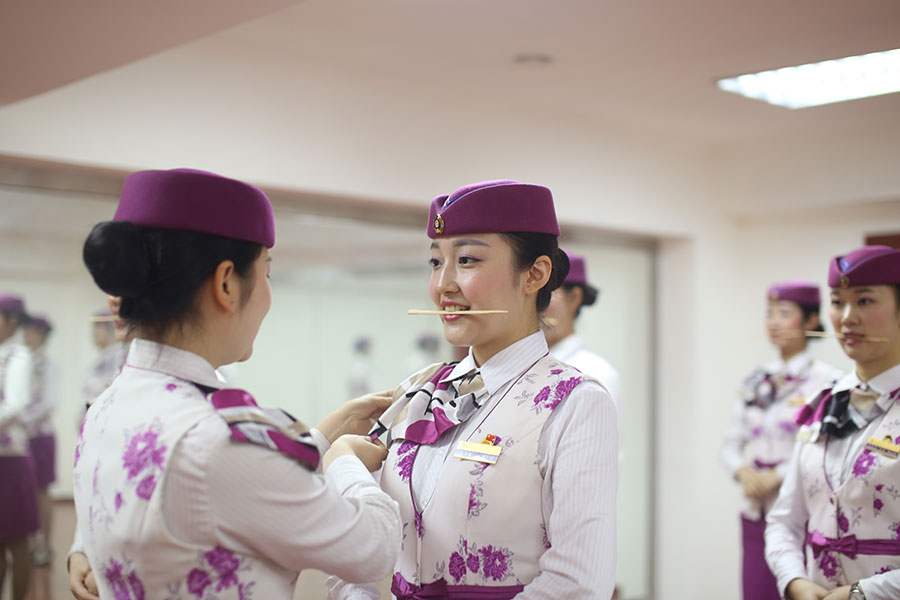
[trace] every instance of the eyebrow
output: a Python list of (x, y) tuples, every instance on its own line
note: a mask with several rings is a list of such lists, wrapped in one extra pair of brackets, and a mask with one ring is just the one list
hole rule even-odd
[[(875, 291), (870, 287), (855, 287), (851, 290), (856, 294), (861, 294)], [(832, 296), (838, 295), (839, 291), (838, 289), (834, 288), (830, 291)]]
[[(490, 247), (490, 244), (481, 240), (476, 239), (472, 238), (461, 238), (454, 240), (452, 246), (455, 247), (460, 247), (469, 245), (476, 246)], [(438, 245), (436, 240), (431, 243), (431, 249), (435, 249)]]

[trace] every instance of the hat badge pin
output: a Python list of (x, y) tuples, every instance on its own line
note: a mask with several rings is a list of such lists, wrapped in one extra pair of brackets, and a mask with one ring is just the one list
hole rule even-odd
[(849, 282), (850, 284), (849, 277), (846, 275), (841, 274), (839, 278), (840, 287), (843, 289), (849, 288)]
[(441, 234), (445, 229), (445, 223), (443, 217), (439, 214), (434, 218), (433, 225), (433, 229), (436, 234)]

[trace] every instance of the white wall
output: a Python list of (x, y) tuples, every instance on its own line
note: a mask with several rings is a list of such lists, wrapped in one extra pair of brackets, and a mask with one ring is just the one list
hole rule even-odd
[[(547, 184), (554, 189), (561, 219), (658, 237), (658, 366), (656, 374), (656, 589), (659, 600), (738, 598), (737, 490), (715, 459), (736, 385), (747, 369), (770, 356), (760, 334), (761, 293), (769, 280), (798, 275), (822, 280), (828, 256), (861, 243), (864, 231), (898, 229), (900, 133), (896, 122), (875, 131), (823, 131), (803, 137), (762, 140), (713, 152), (696, 143), (521, 105), (502, 105), (487, 97), (456, 95), (449, 103), (444, 91), (410, 81), (380, 80), (378, 73), (348, 73), (306, 57), (297, 57), (296, 68), (304, 74), (302, 85), (277, 80), (247, 47), (239, 53), (212, 38), (141, 61), (141, 71), (123, 67), (0, 110), (0, 152), (130, 169), (195, 166), (278, 186), (394, 200), (418, 205), (461, 184), (479, 179), (510, 177)], [(843, 212), (818, 212), (823, 205), (877, 199), (889, 201), (848, 220)], [(51, 306), (68, 290), (64, 281), (52, 289), (34, 289), (37, 298)], [(71, 342), (55, 339), (54, 351), (88, 353), (75, 332)], [(69, 310), (81, 313), (94, 307), (89, 291)], [(840, 359), (826, 340), (816, 350), (836, 363)], [(314, 293), (290, 299), (315, 304)], [(10, 284), (35, 285), (18, 278), (3, 279)], [(346, 337), (334, 341), (336, 349), (346, 348)], [(291, 113), (288, 123), (270, 116)], [(292, 308), (279, 305), (272, 309), (286, 314)], [(262, 339), (283, 333), (264, 330)], [(792, 205), (809, 211), (790, 213)]]

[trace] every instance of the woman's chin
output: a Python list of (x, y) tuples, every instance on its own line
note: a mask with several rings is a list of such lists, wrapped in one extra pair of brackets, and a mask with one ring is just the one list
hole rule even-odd
[(472, 336), (454, 324), (445, 323), (444, 328), (444, 337), (448, 343), (454, 346), (472, 346)]

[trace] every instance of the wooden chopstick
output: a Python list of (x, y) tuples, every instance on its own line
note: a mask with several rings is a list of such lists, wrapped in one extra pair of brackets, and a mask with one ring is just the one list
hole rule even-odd
[(845, 339), (853, 339), (861, 341), (886, 343), (890, 340), (887, 338), (879, 337), (857, 336), (846, 336), (842, 334), (823, 332), (809, 331), (805, 331), (804, 335), (808, 337)]
[(474, 315), (497, 314), (506, 314), (510, 311), (504, 310), (476, 310), (454, 311), (430, 310), (408, 309), (408, 315)]

